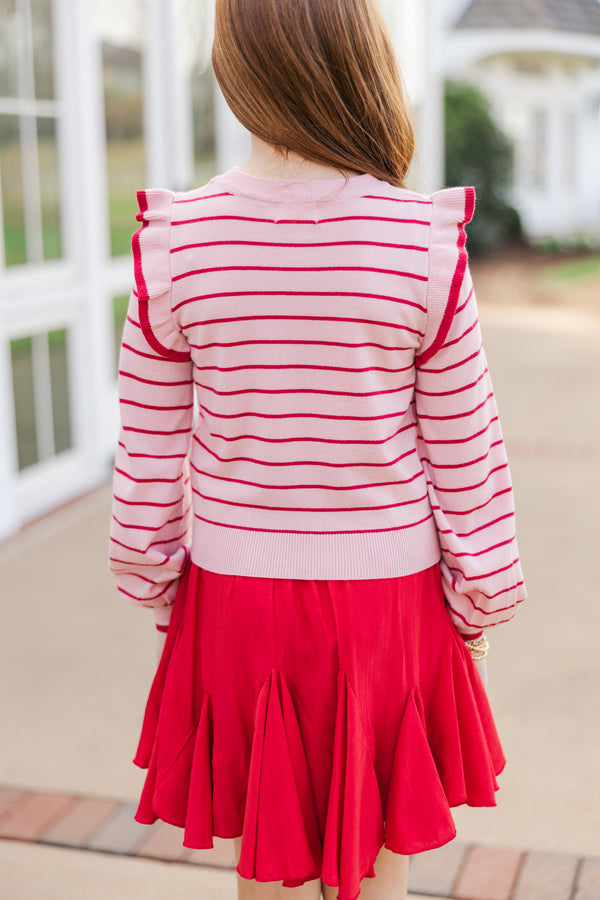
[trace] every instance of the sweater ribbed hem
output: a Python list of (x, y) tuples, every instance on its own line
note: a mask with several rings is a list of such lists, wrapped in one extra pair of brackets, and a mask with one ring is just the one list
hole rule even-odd
[(345, 534), (304, 534), (281, 532), (262, 532), (211, 524), (200, 520), (195, 520), (191, 557), (196, 566), (216, 573), (256, 577), (287, 578), (306, 580), (362, 580), (397, 577), (422, 571), (437, 563), (440, 557), (439, 542), (433, 518), (419, 525), (392, 531)]

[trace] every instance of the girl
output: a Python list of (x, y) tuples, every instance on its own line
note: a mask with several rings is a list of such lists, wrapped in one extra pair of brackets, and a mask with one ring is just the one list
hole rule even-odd
[(192, 192), (139, 191), (140, 227), (133, 239), (135, 282), (119, 361), (122, 429), (116, 466), (111, 563), (120, 591), (134, 604), (152, 608), (166, 641), (150, 693), (135, 763), (148, 770), (136, 818), (145, 824), (162, 819), (184, 828), (185, 847), (211, 847), (213, 835), (236, 840), (239, 898), (371, 900), (405, 897), (407, 856), (442, 845), (456, 836), (450, 806), (491, 806), (504, 760), (481, 678), (473, 663), (487, 653), (483, 628), (509, 620), (525, 595), (515, 538), (512, 486), (481, 338), (465, 246), (465, 226), (474, 211), (473, 189), (454, 188), (423, 197), (403, 187), (413, 151), (413, 130), (391, 45), (375, 0), (217, 0), (213, 67), (228, 104), (253, 137), (250, 161)]

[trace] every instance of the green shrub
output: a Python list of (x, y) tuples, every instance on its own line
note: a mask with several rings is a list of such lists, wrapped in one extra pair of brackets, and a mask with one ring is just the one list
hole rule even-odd
[(499, 250), (521, 238), (522, 231), (518, 212), (507, 202), (506, 195), (511, 179), (513, 164), (512, 144), (492, 119), (488, 101), (477, 89), (470, 85), (449, 81), (445, 87), (445, 179), (447, 185), (474, 185), (477, 195), (476, 215), (468, 228), (468, 246), (472, 255), (481, 255)]

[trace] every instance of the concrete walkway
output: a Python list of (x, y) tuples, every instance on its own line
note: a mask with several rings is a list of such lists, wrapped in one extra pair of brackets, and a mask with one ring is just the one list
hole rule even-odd
[[(577, 860), (600, 856), (600, 723), (598, 696), (600, 681), (600, 611), (597, 569), (600, 497), (600, 324), (595, 319), (542, 309), (499, 311), (482, 308), (484, 335), (509, 452), (517, 500), (520, 547), (530, 596), (513, 623), (491, 632), (490, 697), (509, 764), (501, 777), (497, 810), (456, 809), (459, 847), (504, 848), (522, 861), (532, 853), (564, 854)], [(131, 764), (154, 666), (154, 629), (150, 616), (118, 600), (106, 568), (109, 490), (106, 486), (37, 524), (0, 547), (2, 626), (0, 633), (0, 784), (34, 792), (136, 801), (144, 775)], [(167, 863), (10, 839), (0, 843), (0, 895), (9, 900), (123, 898), (143, 894), (147, 900), (170, 893), (180, 898), (234, 898), (234, 873), (177, 862)], [(556, 894), (557, 880), (544, 894), (530, 893), (525, 900), (600, 900), (595, 860), (589, 860), (585, 885), (570, 881), (569, 893)], [(515, 900), (515, 879), (508, 894), (453, 893), (474, 900)], [(202, 874), (211, 872), (211, 882), (202, 887)]]

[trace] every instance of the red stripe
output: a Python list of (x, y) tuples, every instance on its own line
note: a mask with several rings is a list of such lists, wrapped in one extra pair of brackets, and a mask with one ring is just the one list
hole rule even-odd
[(432, 206), (434, 201), (428, 200), (420, 200), (405, 198), (401, 198), (373, 195), (363, 195), (364, 199), (382, 200), (391, 202)]
[(173, 524), (180, 521), (185, 518), (189, 512), (189, 508), (185, 513), (177, 517), (172, 518), (164, 522), (157, 526), (145, 526), (134, 524), (123, 523), (113, 514), (112, 519), (121, 527), (127, 529), (143, 531), (152, 531), (154, 532), (159, 531), (164, 527), (170, 524)]
[(451, 550), (450, 548), (442, 546), (441, 548), (443, 552), (451, 555), (455, 558), (469, 557), (474, 558), (491, 552), (497, 549), (513, 543), (516, 538), (514, 536), (504, 541), (497, 543), (491, 546), (477, 552), (464, 552), (458, 553)]
[(193, 404), (166, 406), (158, 406), (140, 403), (136, 401), (128, 400), (121, 396), (120, 400), (120, 404), (132, 406), (139, 408), (165, 412), (172, 411), (188, 410), (193, 408)]
[(121, 377), (126, 377), (141, 383), (152, 385), (168, 387), (193, 385), (193, 380), (189, 379), (172, 382), (168, 382), (159, 380), (153, 380), (142, 378), (129, 372), (120, 369), (118, 373)]
[(164, 595), (167, 591), (170, 585), (165, 586), (159, 593), (151, 596), (145, 597), (140, 597), (131, 593), (126, 590), (121, 586), (118, 588), (121, 593), (141, 603), (150, 602), (155, 600), (159, 598)]
[(187, 428), (183, 429), (165, 431), (153, 430), (136, 428), (128, 426), (123, 426), (123, 431), (144, 434), (159, 436), (168, 436), (168, 437), (179, 434), (186, 434), (191, 430)]
[(260, 315), (258, 316), (238, 316), (210, 319), (192, 322), (182, 327), (184, 331), (193, 327), (217, 324), (268, 321), (290, 321), (303, 322), (307, 321), (347, 323), (378, 326), (388, 329), (404, 330), (421, 337), (423, 333), (419, 331), (397, 323), (366, 319), (345, 317), (312, 316)]
[(443, 349), (446, 349), (461, 342), (466, 337), (478, 327), (479, 323), (478, 319), (476, 319), (471, 326), (468, 327), (461, 335), (454, 339), (445, 343)]
[(444, 488), (436, 484), (434, 487), (435, 491), (447, 493), (460, 493), (470, 491), (476, 489), (485, 485), (494, 474), (508, 468), (508, 463), (505, 462), (501, 465), (492, 468), (486, 476), (481, 482), (475, 484), (460, 486), (462, 487)]
[[(524, 585), (523, 580), (500, 590), (493, 594), (489, 595), (479, 590), (476, 591), (477, 595), (484, 597), (485, 599), (492, 600), (501, 595), (511, 592)], [(493, 611), (487, 611), (476, 606), (469, 594), (465, 594), (464, 596), (468, 597), (474, 607), (479, 611), (487, 615), (492, 615), (498, 612), (505, 611), (512, 608), (515, 604)], [(453, 588), (456, 583), (456, 579), (453, 579)]]
[(433, 357), (444, 344), (448, 335), (452, 322), (456, 313), (456, 309), (460, 295), (461, 288), (467, 267), (468, 257), (466, 250), (466, 236), (465, 225), (472, 217), (475, 201), (475, 194), (473, 188), (465, 188), (465, 205), (463, 222), (459, 225), (457, 245), (458, 257), (455, 271), (451, 285), (450, 291), (443, 318), (435, 338), (431, 345), (418, 358), (416, 362), (420, 365)]
[(119, 442), (119, 446), (126, 452), (129, 458), (160, 459), (160, 460), (171, 459), (185, 459), (188, 453), (165, 455), (167, 454), (147, 454), (133, 453), (127, 450), (126, 446), (123, 443)]
[[(282, 266), (256, 266), (240, 265), (236, 266), (223, 266), (189, 270), (173, 277), (173, 282), (179, 281), (189, 277), (214, 273), (238, 271), (243, 272), (317, 273), (332, 272), (366, 272), (383, 274), (409, 278), (425, 282), (427, 281), (427, 276), (404, 271), (391, 270), (374, 267), (354, 266), (302, 266), (298, 267)], [(334, 292), (322, 294), (315, 291), (316, 296), (336, 296)], [(378, 295), (360, 294), (356, 296), (376, 297)], [(340, 292), (340, 296), (354, 296), (354, 294), (347, 294)], [(420, 307), (425, 311), (426, 307)]]
[(451, 529), (444, 529), (438, 528), (439, 534), (444, 535), (454, 534), (458, 538), (466, 538), (495, 525), (504, 520), (514, 518), (514, 512), (509, 512), (504, 515), (485, 523), (469, 532), (463, 533), (455, 532)]
[(303, 436), (284, 438), (272, 438), (256, 435), (247, 434), (243, 435), (227, 436), (212, 432), (209, 432), (211, 436), (229, 442), (234, 442), (242, 440), (253, 440), (266, 443), (295, 443), (300, 442), (323, 443), (348, 446), (353, 445), (381, 445), (390, 441), (403, 431), (412, 426), (410, 425), (398, 430), (391, 435), (384, 439), (376, 440), (349, 440)]
[(243, 394), (252, 393), (264, 395), (301, 394), (312, 394), (332, 396), (359, 397), (365, 397), (382, 396), (402, 392), (413, 388), (412, 383), (401, 387), (382, 391), (366, 392), (368, 393), (335, 391), (307, 388), (271, 389), (247, 388), (234, 391), (220, 391), (214, 388), (195, 381), (196, 387), (206, 390), (219, 396), (238, 396)]
[[(380, 349), (387, 351), (402, 352), (413, 352), (412, 348), (394, 347), (373, 342), (363, 342), (359, 343), (328, 341), (308, 340), (286, 339), (282, 340), (268, 339), (255, 339), (253, 340), (248, 340), (228, 342), (213, 342), (199, 345), (190, 343), (190, 345), (193, 349), (202, 350), (210, 349), (215, 347), (226, 348), (255, 345), (259, 346), (266, 345), (285, 345), (341, 347), (353, 349), (357, 349), (369, 347)], [(412, 364), (396, 371), (406, 371), (413, 368)]]
[(419, 413), (419, 419), (423, 420), (440, 421), (449, 421), (467, 417), (473, 414), (484, 407), (494, 396), (493, 392), (490, 392), (485, 399), (485, 400), (469, 411), (458, 413), (448, 416), (432, 416)]
[(413, 224), (427, 226), (431, 225), (429, 220), (411, 219), (401, 219), (388, 217), (368, 216), (351, 216), (337, 217), (318, 220), (306, 219), (279, 219), (225, 215), (218, 215), (173, 221), (172, 226), (189, 225), (203, 222), (226, 221), (236, 221), (280, 225), (320, 225), (351, 221), (376, 221), (397, 224)]
[[(188, 537), (189, 532), (189, 528), (188, 528), (180, 534), (170, 537), (164, 537), (147, 545), (149, 550), (154, 547), (173, 544), (173, 543), (177, 543), (180, 545), (182, 541)], [(187, 517), (191, 509), (191, 506), (186, 512), (183, 518)]]
[[(116, 557), (110, 556), (109, 559), (110, 562), (115, 563), (129, 567), (135, 564), (130, 560), (123, 560)], [(160, 567), (165, 564), (161, 561), (153, 563), (144, 561), (143, 563), (144, 567)], [(133, 548), (127, 548), (139, 553), (144, 557), (145, 551), (138, 551)], [(113, 539), (114, 543), (117, 543), (121, 546), (125, 547), (127, 546)]]
[(279, 420), (280, 419), (305, 418), (338, 421), (374, 421), (385, 420), (405, 415), (407, 411), (402, 411), (376, 416), (338, 416), (329, 414), (307, 413), (294, 413), (274, 414), (260, 413), (251, 411), (232, 414), (224, 414), (214, 412), (204, 405), (200, 404), (200, 409), (207, 414), (216, 418), (229, 420), (250, 417)]
[(279, 529), (256, 528), (248, 526), (235, 525), (230, 523), (217, 522), (195, 514), (195, 518), (208, 524), (231, 529), (264, 533), (281, 534), (332, 535), (370, 534), (391, 532), (413, 528), (424, 523), (432, 518), (431, 514), (420, 520), (404, 525), (392, 527), (376, 529), (361, 529), (357, 531), (348, 530), (340, 531), (321, 531), (293, 530), (287, 529), (283, 532)]
[(456, 317), (467, 307), (474, 293), (474, 288), (472, 287), (464, 303), (457, 307), (455, 314)]
[(222, 192), (220, 193), (212, 194), (188, 198), (176, 199), (173, 200), (173, 204), (180, 204), (203, 201), (211, 199), (233, 196), (230, 192)]
[(481, 343), (477, 351), (476, 351), (464, 359), (456, 363), (440, 368), (427, 368), (421, 367), (419, 370), (421, 374), (440, 374), (460, 367), (478, 357), (483, 348), (483, 343)]
[(267, 510), (275, 512), (316, 513), (344, 513), (377, 511), (397, 508), (415, 504), (423, 501), (427, 499), (427, 493), (420, 497), (391, 504), (370, 506), (354, 507), (330, 508), (308, 507), (304, 506), (296, 507), (283, 507), (239, 502), (211, 496), (207, 495), (192, 487), (193, 492), (203, 500), (233, 507), (241, 508)]
[[(213, 299), (237, 297), (306, 297), (310, 298), (319, 297), (330, 297), (337, 298), (346, 297), (381, 300), (413, 307), (423, 312), (427, 311), (423, 305), (404, 298), (361, 292), (339, 291), (314, 291), (310, 290), (296, 291), (274, 290), (247, 290), (240, 291), (229, 291), (204, 294), (183, 300), (173, 306), (171, 311), (175, 312), (181, 308), (192, 303)], [(357, 321), (352, 318), (346, 321)]]
[[(477, 574), (472, 576), (465, 575), (460, 569), (448, 565), (448, 569), (452, 572), (456, 572), (461, 576), (464, 581), (477, 581), (495, 576), (512, 568), (519, 563), (519, 559), (517, 556), (512, 562), (502, 567), (490, 572)], [(487, 595), (480, 592), (489, 599), (493, 599), (497, 595)]]
[(316, 466), (330, 468), (386, 468), (394, 465), (406, 458), (417, 453), (416, 449), (414, 448), (402, 454), (395, 459), (388, 462), (359, 462), (341, 463), (317, 461), (269, 461), (248, 457), (232, 457), (228, 459), (220, 456), (210, 448), (203, 443), (195, 434), (193, 440), (198, 443), (205, 451), (221, 462), (227, 463), (240, 462), (247, 462), (263, 466), (275, 467), (284, 466), (288, 467), (297, 466)]
[(464, 386), (449, 391), (437, 392), (433, 392), (415, 389), (415, 393), (422, 396), (435, 397), (443, 397), (452, 396), (466, 391), (475, 387), (485, 378), (488, 373), (488, 368), (486, 367), (476, 380)]
[(358, 368), (312, 364), (247, 364), (249, 365), (229, 366), (230, 367), (213, 365), (195, 367), (197, 371), (235, 372), (253, 370), (298, 370), (329, 371), (351, 373), (381, 372), (397, 374), (411, 370), (412, 366), (398, 368), (394, 368), (373, 366)]
[(143, 352), (126, 343), (122, 343), (122, 348), (126, 349), (141, 357), (158, 361), (164, 362), (168, 361), (164, 356), (160, 356)]
[[(432, 504), (432, 509), (435, 511), (440, 511), (446, 516), (460, 516), (469, 515), (486, 507), (494, 500), (503, 495), (512, 492), (512, 487), (508, 487), (496, 492), (486, 501), (478, 506), (463, 511), (459, 511), (446, 509), (438, 505)], [(428, 481), (428, 486), (433, 487), (432, 482)]]
[[(497, 625), (511, 621), (518, 605), (524, 601), (520, 600), (510, 606), (502, 608), (498, 610), (487, 611), (476, 606), (474, 602), (468, 595), (464, 595), (469, 599), (473, 607), (486, 616), (496, 615), (500, 612), (512, 610), (513, 614), (509, 617), (498, 621), (492, 624)], [(472, 624), (449, 603), (448, 603), (454, 615), (470, 627), (475, 628), (489, 627), (489, 624), (479, 625)]]
[(222, 481), (270, 490), (322, 490), (338, 492), (351, 491), (384, 487), (393, 487), (412, 483), (423, 475), (422, 470), (409, 478), (402, 480), (343, 486), (327, 484), (291, 484), (281, 485), (261, 483), (242, 479), (232, 478), (211, 473), (200, 469), (192, 461), (191, 466), (199, 475)]
[(225, 241), (207, 241), (180, 245), (171, 249), (171, 254), (191, 249), (197, 249), (221, 246), (242, 246), (299, 249), (324, 248), (354, 246), (369, 246), (400, 250), (406, 250), (420, 252), (428, 252), (428, 247), (424, 246), (373, 241), (350, 240), (344, 241), (315, 242), (305, 243), (238, 240), (227, 240)]
[(182, 473), (174, 478), (151, 478), (147, 479), (143, 478), (136, 478), (129, 474), (125, 471), (115, 466), (115, 472), (136, 483), (146, 483), (150, 484), (161, 483), (175, 484), (183, 477)]
[(175, 361), (185, 361), (189, 359), (189, 351), (177, 351), (164, 347), (155, 336), (149, 320), (148, 308), (149, 294), (143, 270), (141, 246), (141, 234), (149, 223), (144, 217), (148, 209), (147, 195), (145, 191), (137, 191), (137, 197), (140, 212), (137, 217), (142, 219), (142, 225), (134, 234), (132, 238), (132, 248), (134, 260), (134, 276), (138, 291), (138, 305), (141, 327), (148, 343), (157, 353), (166, 358)]
[(503, 446), (503, 440), (501, 439), (492, 443), (487, 451), (484, 455), (468, 461), (452, 464), (436, 464), (426, 457), (421, 458), (423, 462), (427, 462), (432, 468), (439, 469), (456, 469), (465, 468), (480, 463), (488, 458), (493, 448), (497, 446)]
[[(163, 538), (147, 545), (147, 549), (139, 549), (126, 544), (118, 540), (113, 536), (110, 537), (111, 542), (125, 549), (139, 554), (145, 556), (150, 548), (164, 544), (171, 544), (180, 541), (187, 537), (188, 532), (187, 529), (180, 534), (170, 538)], [(144, 561), (141, 565), (148, 566), (153, 565), (164, 566), (164, 560), (154, 564)]]
[(470, 442), (472, 440), (482, 435), (489, 430), (489, 429), (494, 423), (499, 421), (498, 416), (494, 416), (484, 428), (472, 435), (463, 438), (439, 440), (426, 439), (425, 442), (428, 445), (435, 445), (446, 444), (450, 445)]
[(159, 508), (164, 508), (171, 507), (180, 503), (184, 499), (182, 494), (172, 502), (162, 503), (150, 501), (126, 500), (114, 493), (114, 500), (128, 506), (152, 507)]

